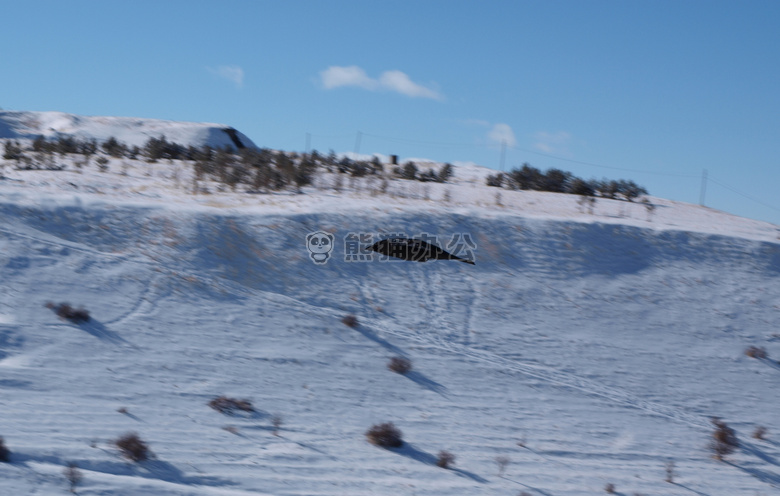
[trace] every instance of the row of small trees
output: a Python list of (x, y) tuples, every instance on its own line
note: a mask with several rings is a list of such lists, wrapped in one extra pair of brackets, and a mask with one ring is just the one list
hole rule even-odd
[(487, 176), (486, 182), (488, 186), (517, 190), (528, 190), (575, 194), (583, 196), (598, 196), (611, 199), (623, 199), (630, 201), (648, 194), (646, 189), (629, 180), (587, 180), (574, 176), (572, 173), (552, 168), (544, 172), (526, 163), (519, 168), (515, 168), (507, 173), (501, 173)]
[(192, 146), (185, 146), (168, 141), (164, 136), (149, 138), (143, 147), (131, 146), (119, 141), (114, 136), (100, 143), (95, 138), (80, 139), (74, 136), (63, 135), (53, 139), (49, 139), (39, 136), (26, 148), (17, 140), (9, 140), (5, 142), (3, 159), (18, 161), (25, 156), (27, 151), (48, 156), (78, 154), (88, 157), (101, 153), (114, 158), (127, 158), (132, 160), (143, 159), (149, 162), (156, 162), (163, 159), (195, 160), (204, 149)]
[[(167, 140), (165, 136), (149, 138), (143, 147), (129, 146), (112, 137), (100, 144), (94, 139), (81, 140), (73, 136), (60, 136), (51, 141), (38, 136), (27, 150), (17, 141), (6, 141), (3, 159), (17, 162), (17, 168), (30, 169), (36, 168), (61, 169), (56, 163), (55, 155), (81, 154), (87, 163), (92, 156), (100, 153), (114, 158), (142, 159), (152, 163), (162, 160), (181, 160), (193, 162), (196, 181), (215, 180), (234, 189), (241, 183), (255, 190), (277, 191), (289, 188), (297, 190), (312, 183), (314, 174), (319, 170), (356, 177), (385, 176), (385, 167), (377, 157), (367, 160), (355, 160), (348, 157), (338, 157), (332, 150), (327, 156), (315, 151), (305, 154), (289, 153), (267, 149), (243, 148), (238, 150), (228, 146), (222, 148), (185, 146)], [(585, 180), (558, 169), (549, 169), (544, 172), (526, 163), (508, 172), (486, 176), (487, 185), (512, 190), (534, 190), (631, 201), (647, 194), (647, 190), (630, 180)], [(454, 167), (446, 163), (438, 170), (431, 168), (425, 169), (410, 161), (391, 169), (389, 178), (445, 183), (452, 178)], [(33, 159), (26, 156), (25, 151), (33, 151)]]
[[(78, 154), (84, 157), (78, 164), (88, 163), (93, 156), (100, 154), (98, 159), (105, 163), (107, 157), (136, 160), (141, 159), (151, 163), (163, 160), (178, 160), (189, 161), (193, 164), (196, 181), (215, 180), (234, 189), (241, 183), (255, 190), (278, 191), (288, 188), (298, 190), (303, 186), (311, 184), (315, 173), (319, 170), (342, 174), (355, 178), (375, 176), (384, 176), (385, 168), (377, 156), (367, 160), (355, 160), (348, 157), (338, 157), (332, 150), (327, 156), (315, 151), (305, 154), (289, 153), (267, 149), (246, 148), (238, 149), (227, 146), (222, 148), (185, 146), (167, 140), (165, 136), (149, 138), (143, 147), (129, 146), (112, 137), (100, 144), (94, 139), (81, 140), (73, 136), (60, 136), (53, 140), (37, 137), (30, 146), (25, 147), (18, 141), (6, 141), (3, 158), (8, 161), (15, 161), (18, 169), (63, 169), (57, 164), (56, 156)], [(447, 163), (438, 170), (431, 168), (424, 170), (412, 161), (392, 170), (392, 177), (425, 182), (446, 182), (453, 176), (453, 166)]]

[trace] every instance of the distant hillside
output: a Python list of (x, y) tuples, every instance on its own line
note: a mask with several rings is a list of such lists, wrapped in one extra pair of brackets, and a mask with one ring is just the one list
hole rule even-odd
[[(0, 181), (0, 389), (3, 394), (0, 433), (10, 451), (10, 463), (0, 463), (0, 494), (54, 496), (67, 492), (63, 469), (74, 463), (83, 475), (77, 494), (109, 496), (291, 496), (436, 495), (459, 496), (538, 495), (571, 496), (607, 494), (677, 496), (688, 494), (719, 496), (775, 494), (780, 486), (780, 416), (776, 404), (780, 348), (780, 244), (741, 238), (742, 221), (690, 205), (661, 203), (652, 223), (640, 215), (616, 217), (617, 208), (631, 203), (605, 199), (593, 215), (579, 212), (572, 195), (506, 191), (501, 206), (467, 207), (467, 192), (485, 204), (488, 186), (430, 184), (450, 188), (463, 204), (348, 191), (310, 189), (310, 194), (254, 194), (245, 208), (222, 208), (240, 193), (199, 194), (207, 203), (194, 205), (190, 194), (154, 186), (180, 164), (144, 164), (151, 179), (132, 161), (125, 175), (112, 171), (13, 171), (14, 179)], [(443, 244), (462, 232), (475, 242), (476, 266), (459, 263), (350, 260), (345, 255), (350, 232), (376, 236), (388, 231), (437, 234)], [(712, 416), (721, 417), (735, 432), (742, 446), (719, 462), (711, 457)], [(316, 229), (333, 233), (335, 249), (326, 265), (311, 262), (305, 236)], [(403, 433), (404, 446), (384, 450), (367, 441), (367, 429), (391, 421)], [(115, 441), (130, 431), (138, 434), (155, 456), (136, 464), (123, 455)], [(220, 396), (245, 400), (255, 411), (222, 412), (209, 405)], [(87, 323), (59, 318), (61, 302), (90, 313)], [(414, 368), (403, 375), (387, 368), (392, 357), (407, 358)], [(457, 457), (451, 471), (436, 466), (441, 450)], [(717, 234), (678, 230), (671, 222), (686, 223)], [(759, 426), (769, 431), (765, 440), (750, 437)], [(77, 185), (47, 193), (55, 182)], [(665, 481), (672, 462), (674, 484)], [(751, 358), (750, 348), (770, 358)], [(341, 321), (354, 315), (352, 328)]]
[(217, 148), (228, 146), (235, 148), (257, 148), (253, 142), (243, 134), (229, 126), (221, 124), (185, 122), (126, 117), (83, 116), (57, 112), (0, 111), (0, 139), (34, 139), (40, 136), (51, 140), (63, 136), (71, 136), (81, 139), (93, 138), (99, 141), (104, 141), (112, 137), (131, 146), (143, 146), (151, 137), (158, 138), (165, 136), (167, 140), (186, 146), (201, 147), (207, 145)]
[[(0, 445), (8, 449), (7, 463), (0, 462), (0, 495), (56, 496), (67, 492), (66, 471), (75, 466), (83, 477), (75, 491), (84, 496), (282, 496), (445, 495), (449, 496), (643, 494), (720, 496), (774, 494), (780, 486), (780, 412), (774, 403), (780, 370), (780, 230), (775, 225), (647, 195), (640, 201), (523, 189), (518, 174), (504, 189), (487, 186), (488, 168), (415, 159), (396, 166), (380, 156), (300, 154), (264, 149), (184, 151), (151, 144), (136, 152), (103, 144), (67, 152), (66, 140), (15, 142), (9, 139), (0, 158)], [(422, 236), (477, 263), (385, 261), (364, 248), (383, 236), (395, 234)], [(55, 121), (56, 114), (4, 113), (6, 129), (65, 129), (130, 141), (118, 118)], [(364, 434), (390, 421), (401, 431), (404, 443), (398, 448), (379, 449)], [(738, 437), (739, 448), (714, 452), (713, 416)], [(147, 460), (133, 459), (121, 447), (128, 433), (136, 433), (152, 452)], [(330, 234), (328, 262), (315, 264), (309, 235)], [(184, 123), (157, 126), (169, 141), (186, 141)], [(438, 464), (442, 453), (457, 458), (448, 471)], [(405, 359), (412, 368), (402, 373), (390, 364)], [(250, 410), (221, 408), (232, 399)], [(154, 121), (138, 120), (145, 133)]]

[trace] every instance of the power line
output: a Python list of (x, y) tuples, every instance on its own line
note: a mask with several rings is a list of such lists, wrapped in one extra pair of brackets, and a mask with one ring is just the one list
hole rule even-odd
[(355, 154), (359, 154), (360, 153), (360, 149), (362, 138), (362, 132), (358, 131), (357, 134), (355, 148)]
[(716, 180), (709, 176), (709, 181), (710, 181), (747, 199), (752, 201), (765, 207), (776, 211), (780, 211), (780, 208), (769, 204), (762, 201), (725, 184), (722, 183)]
[(707, 187), (708, 173), (707, 169), (703, 169), (702, 176), (700, 195), (700, 200), (699, 205), (704, 206), (705, 204), (705, 199), (706, 191)]
[[(611, 166), (580, 160), (572, 159), (520, 147), (516, 145), (509, 145), (504, 140), (501, 144), (501, 169), (504, 169), (505, 154), (507, 148), (521, 152), (542, 156), (550, 159), (602, 169), (628, 172), (659, 176), (694, 179), (701, 177), (702, 183), (700, 194), (700, 204), (704, 205), (707, 183), (708, 181), (716, 184), (755, 203), (776, 211), (780, 211), (778, 207), (765, 202), (718, 181), (710, 176), (707, 170), (703, 171), (702, 175), (652, 171), (623, 167)], [(493, 148), (495, 144), (481, 143), (462, 143), (442, 142), (401, 138), (378, 135), (358, 131), (355, 146), (356, 151), (360, 149), (362, 137), (365, 136), (390, 142), (403, 143), (415, 145), (454, 148)], [(355, 135), (350, 134), (330, 135), (312, 135), (308, 132), (306, 137), (313, 136), (320, 138), (344, 138)]]
[[(660, 176), (684, 178), (698, 178), (698, 175), (674, 173), (651, 171), (621, 167), (609, 166), (586, 161), (576, 160), (536, 151), (519, 147), (515, 145), (508, 145), (504, 140), (501, 144), (502, 150), (508, 148), (519, 151), (546, 157), (551, 159), (598, 168)], [(419, 140), (414, 140), (376, 135), (367, 133), (362, 135), (394, 142), (445, 147), (456, 148), (488, 148), (494, 145), (486, 144), (474, 144), (454, 143), (438, 142)]]
[(538, 155), (557, 160), (604, 169), (638, 173), (661, 176), (685, 178), (695, 178), (700, 177), (697, 175), (685, 174), (651, 171), (597, 164), (592, 162), (583, 161), (561, 157), (545, 153), (517, 147), (513, 145), (513, 149), (524, 152)]
[(421, 145), (435, 146), (455, 148), (473, 148), (482, 147), (482, 145), (475, 144), (453, 143), (441, 142), (418, 140), (414, 140), (402, 138), (397, 138), (378, 135), (367, 133), (363, 133), (364, 136), (380, 139), (393, 142), (414, 144)]

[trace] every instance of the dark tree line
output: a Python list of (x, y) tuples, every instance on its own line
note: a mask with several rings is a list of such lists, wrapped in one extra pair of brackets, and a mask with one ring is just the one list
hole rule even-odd
[[(96, 163), (107, 171), (108, 158), (142, 160), (153, 163), (163, 160), (178, 160), (191, 162), (194, 169), (197, 190), (197, 181), (214, 180), (226, 185), (234, 190), (241, 184), (256, 191), (278, 191), (289, 188), (299, 191), (301, 187), (312, 184), (317, 170), (338, 174), (343, 174), (353, 178), (385, 176), (384, 166), (378, 157), (367, 160), (357, 160), (347, 157), (339, 157), (331, 150), (326, 156), (315, 150), (307, 154), (290, 153), (266, 149), (245, 148), (237, 149), (227, 146), (222, 148), (185, 146), (168, 140), (165, 136), (150, 137), (142, 147), (129, 146), (113, 137), (101, 142), (92, 138), (86, 139), (65, 135), (52, 139), (38, 137), (25, 147), (17, 141), (6, 141), (3, 159), (16, 161), (18, 168), (35, 168), (62, 169), (56, 164), (55, 155), (83, 154), (85, 159), (76, 163), (77, 168), (87, 164), (93, 156), (97, 156)], [(397, 178), (427, 182), (446, 182), (453, 176), (453, 166), (447, 163), (439, 169), (420, 170), (414, 162), (407, 162), (401, 167), (396, 167), (392, 174)], [(27, 152), (33, 152), (33, 158), (26, 156)]]
[(574, 194), (584, 196), (598, 196), (610, 199), (623, 199), (630, 201), (648, 193), (646, 189), (629, 180), (585, 180), (575, 176), (572, 173), (552, 168), (544, 172), (526, 163), (520, 168), (515, 168), (507, 173), (500, 173), (487, 176), (486, 181), (488, 186), (518, 190), (527, 190)]
[(234, 189), (240, 184), (245, 184), (256, 190), (275, 191), (293, 187), (297, 190), (312, 183), (316, 165), (309, 156), (302, 157), (266, 149), (245, 148), (235, 152), (228, 148), (214, 149), (208, 146), (195, 151), (194, 168), (197, 180), (210, 177)]
[(423, 182), (434, 182), (445, 183), (453, 176), (453, 167), (450, 163), (445, 164), (437, 171), (431, 168), (421, 172), (414, 162), (410, 161), (401, 166), (397, 166), (393, 170), (394, 175), (399, 178), (409, 180), (415, 180)]

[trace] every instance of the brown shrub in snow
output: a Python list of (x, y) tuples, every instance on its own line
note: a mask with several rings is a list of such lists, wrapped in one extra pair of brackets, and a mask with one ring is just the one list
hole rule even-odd
[(385, 423), (372, 426), (365, 434), (369, 442), (375, 445), (386, 448), (396, 448), (403, 445), (402, 434), (400, 430), (391, 422)]
[(392, 357), (387, 365), (388, 369), (394, 372), (401, 374), (405, 374), (412, 370), (412, 362), (408, 358), (402, 357)]
[(224, 414), (231, 415), (237, 410), (251, 413), (255, 411), (250, 401), (246, 399), (237, 399), (224, 396), (220, 396), (207, 403), (210, 407)]
[(347, 326), (351, 328), (356, 328), (359, 324), (358, 320), (356, 316), (350, 314), (342, 318), (342, 323)]
[(135, 433), (128, 433), (117, 439), (114, 443), (123, 455), (127, 458), (135, 462), (139, 462), (147, 460), (151, 454), (147, 444)]
[(438, 453), (436, 466), (447, 469), (454, 463), (455, 459), (455, 455), (445, 450), (443, 450)]
[(751, 358), (760, 359), (764, 359), (768, 358), (768, 354), (765, 348), (761, 347), (751, 346), (745, 350), (745, 355)]
[(90, 321), (90, 315), (88, 311), (83, 308), (74, 308), (68, 303), (60, 303), (58, 306), (51, 302), (47, 302), (46, 307), (52, 310), (62, 319), (67, 320), (73, 323), (78, 324)]

